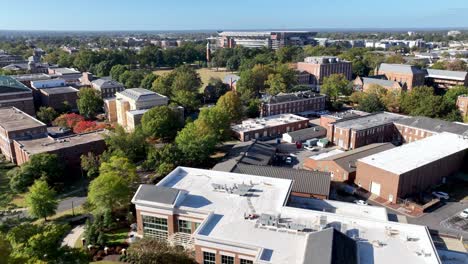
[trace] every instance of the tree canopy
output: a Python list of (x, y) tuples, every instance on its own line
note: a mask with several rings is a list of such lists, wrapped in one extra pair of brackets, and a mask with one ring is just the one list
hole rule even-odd
[(99, 93), (95, 90), (91, 88), (81, 88), (78, 94), (79, 99), (77, 100), (77, 104), (79, 112), (85, 117), (89, 119), (95, 118), (96, 114), (102, 111), (103, 107), (103, 101)]
[(33, 185), (29, 189), (29, 191), (25, 197), (26, 203), (28, 207), (28, 212), (33, 216), (47, 220), (47, 216), (54, 215), (57, 208), (58, 203), (55, 197), (56, 194), (54, 190), (49, 187), (46, 181), (42, 180), (36, 180)]
[(158, 106), (152, 108), (145, 113), (142, 118), (141, 123), (143, 131), (146, 135), (152, 137), (161, 139), (167, 141), (174, 139), (177, 133), (183, 126), (183, 122), (179, 113), (175, 111), (172, 107), (168, 106)]
[(336, 101), (339, 96), (344, 95), (349, 95), (353, 92), (349, 85), (349, 82), (344, 75), (340, 74), (333, 74), (329, 76), (324, 78), (323, 83), (323, 84), (320, 89), (321, 89), (321, 93), (326, 94), (331, 100)]

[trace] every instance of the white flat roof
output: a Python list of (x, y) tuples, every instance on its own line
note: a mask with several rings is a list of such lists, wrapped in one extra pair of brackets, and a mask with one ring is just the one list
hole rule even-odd
[(231, 129), (238, 132), (243, 132), (261, 129), (269, 127), (273, 127), (290, 123), (294, 123), (300, 121), (309, 120), (307, 118), (292, 114), (281, 114), (261, 118), (249, 119), (245, 120), (240, 124), (235, 125), (231, 126)]
[[(357, 241), (359, 258), (361, 264), (380, 263), (386, 264), (401, 263), (440, 263), (439, 259), (426, 227), (421, 226), (397, 223), (381, 220), (377, 213), (375, 217), (360, 217), (356, 215), (349, 216), (286, 206), (292, 182), (289, 180), (208, 170), (179, 167), (172, 172), (156, 185), (187, 191), (187, 194), (176, 205), (179, 212), (203, 213), (207, 216), (201, 226), (195, 232), (194, 236), (196, 245), (211, 247), (215, 247), (222, 250), (241, 252), (248, 254), (254, 252), (258, 253), (254, 262), (269, 263), (304, 263), (304, 256), (309, 234), (321, 229), (320, 224), (324, 222), (333, 225), (340, 224), (341, 231)], [(283, 220), (291, 221), (298, 224), (304, 224), (310, 232), (295, 232), (291, 230), (277, 229), (273, 227), (263, 228), (259, 226), (256, 220), (244, 220), (244, 214), (254, 212), (258, 214), (270, 214), (279, 216)], [(242, 184), (253, 185), (250, 197), (213, 190), (212, 184), (217, 184), (228, 187)], [(143, 205), (144, 201), (138, 201), (136, 206)], [(407, 241), (408, 237), (416, 238), (415, 241)], [(417, 254), (423, 252), (427, 254)]]
[(384, 170), (397, 174), (402, 174), (440, 159), (464, 150), (468, 149), (468, 139), (463, 139), (462, 136), (446, 132), (438, 134), (388, 150), (360, 159), (359, 161)]

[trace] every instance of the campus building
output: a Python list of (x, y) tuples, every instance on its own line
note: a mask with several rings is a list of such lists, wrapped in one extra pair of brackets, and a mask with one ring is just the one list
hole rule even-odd
[(347, 80), (351, 80), (352, 76), (352, 63), (341, 59), (337, 57), (327, 56), (319, 56), (317, 57), (306, 57), (303, 62), (298, 62), (296, 65), (296, 69), (302, 72), (306, 72), (310, 74), (309, 84), (313, 86), (322, 85), (324, 78), (329, 76), (333, 74), (341, 74), (345, 76)]
[(298, 114), (316, 113), (325, 109), (326, 96), (314, 92), (308, 91), (300, 91), (302, 92), (290, 93), (281, 93), (277, 95), (271, 96), (267, 96), (262, 99), (260, 111), (260, 115), (264, 117), (268, 116), (281, 114), (285, 113)]
[(393, 123), (398, 120), (406, 118), (406, 116), (387, 112), (376, 113), (349, 119), (344, 119), (328, 124), (327, 133), (327, 138), (336, 145), (341, 148), (346, 150), (353, 149), (374, 143), (392, 142), (396, 142), (398, 138), (397, 135), (397, 131)]
[(271, 116), (253, 119), (249, 119), (245, 120), (240, 124), (232, 125), (231, 129), (233, 132), (235, 137), (242, 141), (248, 141), (252, 139), (257, 139), (263, 137), (281, 137), (282, 134), (292, 131), (303, 129), (308, 127), (309, 119), (307, 118), (291, 114), (280, 114)]
[(116, 122), (129, 131), (134, 131), (135, 126), (139, 124), (144, 113), (153, 107), (167, 105), (169, 101), (167, 97), (146, 89), (140, 88), (134, 88), (128, 89), (116, 93), (116, 97), (105, 100), (105, 106), (109, 122)]
[[(218, 264), (224, 263), (241, 264), (331, 263), (368, 264), (372, 263), (389, 264), (398, 263), (437, 264), (441, 263), (427, 227), (388, 221), (386, 214), (372, 208), (366, 213), (358, 214), (353, 212), (362, 211), (362, 206), (332, 202), (336, 213), (289, 206), (293, 180), (182, 167), (178, 167), (156, 185), (140, 185), (132, 200), (136, 207), (137, 233), (139, 237), (151, 237), (175, 245), (179, 245), (194, 253), (196, 262)], [(301, 198), (300, 205), (307, 206), (307, 200), (317, 203), (316, 200)], [(344, 206), (351, 207), (347, 209), (340, 209)]]
[(69, 86), (62, 87), (58, 87), (43, 89), (39, 89), (40, 95), (40, 106), (51, 107), (57, 110), (63, 109), (65, 102), (73, 109), (77, 109), (77, 105), (78, 95), (79, 90), (73, 87)]
[(399, 82), (401, 86), (405, 89), (410, 90), (415, 87), (425, 85), (425, 77), (426, 73), (422, 70), (415, 66), (403, 64), (394, 64), (382, 63), (378, 68), (375, 75), (380, 75), (385, 76), (386, 80), (392, 81)]
[(32, 90), (20, 82), (13, 78), (9, 76), (0, 76), (0, 108), (7, 107), (14, 107), (20, 110), (25, 112), (30, 115), (35, 115), (33, 96)]
[(124, 85), (114, 80), (101, 78), (102, 79), (98, 79), (91, 81), (91, 85), (93, 89), (97, 90), (103, 99), (111, 98), (116, 96), (116, 93), (123, 91), (125, 89)]
[(34, 118), (27, 113), (15, 107), (7, 107), (5, 108), (0, 108), (0, 148), (3, 155), (5, 156), (6, 160), (16, 163), (16, 155), (14, 147), (14, 140), (33, 139), (47, 136), (47, 125)]
[(397, 198), (405, 198), (410, 195), (419, 193), (425, 191), (435, 185), (442, 183), (444, 177), (447, 177), (459, 170), (466, 161), (468, 145), (468, 139), (460, 135), (447, 132), (444, 132), (385, 151), (360, 159), (356, 162), (357, 170), (355, 184), (375, 195), (379, 196), (388, 201), (394, 203), (398, 203)]
[(468, 135), (468, 125), (464, 124), (426, 117), (420, 116), (415, 116), (413, 117), (407, 117), (407, 118), (398, 120), (394, 122), (395, 126), (398, 131), (397, 137), (399, 142), (404, 143), (409, 143), (415, 141), (444, 132), (448, 132), (459, 135)]
[(375, 143), (366, 146), (328, 156), (329, 155), (320, 155), (312, 156), (306, 159), (303, 166), (307, 170), (330, 172), (332, 181), (341, 182), (348, 182), (353, 183), (356, 176), (356, 161), (364, 157), (369, 156), (392, 148), (395, 146), (390, 143)]
[(427, 75), (425, 76), (426, 80), (426, 84), (435, 88), (440, 89), (449, 89), (454, 86), (468, 86), (468, 72), (464, 71), (451, 71), (447, 70), (427, 69)]
[(104, 135), (107, 131), (101, 130), (80, 134), (76, 134), (58, 138), (54, 138), (50, 136), (40, 137), (32, 139), (16, 139), (14, 142), (14, 148), (16, 159), (16, 163), (20, 165), (28, 161), (32, 155), (44, 153), (56, 154), (65, 165), (70, 168), (80, 168), (81, 160), (81, 156), (91, 152), (97, 155), (102, 154), (106, 148), (106, 145), (104, 139)]
[(218, 37), (214, 38), (216, 41), (216, 46), (219, 48), (233, 48), (236, 46), (242, 46), (248, 48), (260, 48), (264, 47), (272, 49), (278, 49), (285, 46), (302, 46), (316, 43), (315, 42), (314, 37), (317, 32), (301, 31), (231, 31), (218, 32)]

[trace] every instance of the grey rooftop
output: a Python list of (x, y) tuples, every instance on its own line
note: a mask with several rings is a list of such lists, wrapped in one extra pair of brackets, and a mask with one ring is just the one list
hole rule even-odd
[(411, 117), (395, 121), (395, 124), (398, 124), (415, 128), (422, 129), (433, 132), (439, 133), (444, 132), (448, 132), (456, 134), (461, 135), (468, 133), (468, 125), (461, 124), (438, 119), (436, 119), (420, 116), (414, 116), (416, 117)]
[(383, 125), (391, 123), (401, 119), (406, 118), (406, 116), (387, 112), (380, 112), (378, 113), (372, 114), (356, 118), (339, 121), (335, 121), (335, 127), (342, 128), (357, 130), (362, 130)]
[(139, 201), (159, 203), (164, 204), (171, 205), (175, 204), (175, 202), (180, 191), (177, 189), (168, 187), (146, 184), (142, 184), (137, 191), (133, 199), (137, 204)]

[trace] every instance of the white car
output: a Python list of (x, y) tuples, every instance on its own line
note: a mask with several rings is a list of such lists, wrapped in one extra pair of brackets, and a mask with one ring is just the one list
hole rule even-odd
[(448, 200), (450, 198), (448, 194), (444, 192), (436, 191), (438, 192), (432, 192), (432, 195), (440, 199)]
[(368, 205), (368, 203), (366, 201), (362, 200), (356, 200), (353, 202), (359, 205)]
[(468, 208), (465, 209), (461, 212), (460, 212), (459, 216), (462, 218), (467, 219), (468, 217)]

